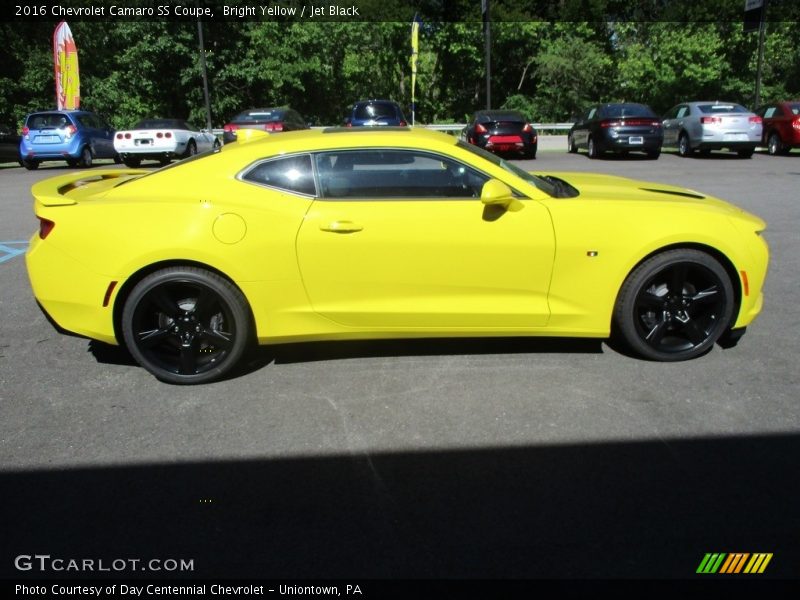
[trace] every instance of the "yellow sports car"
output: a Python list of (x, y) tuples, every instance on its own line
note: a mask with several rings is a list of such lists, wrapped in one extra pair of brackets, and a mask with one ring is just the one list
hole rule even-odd
[(534, 175), (454, 137), (419, 129), (386, 127), (305, 131), (273, 135), (249, 130), (238, 142), (155, 171), (113, 169), (69, 174), (36, 183), (32, 189), (40, 228), (29, 247), (27, 264), (35, 298), (61, 329), (111, 344), (125, 344), (135, 359), (159, 379), (173, 383), (202, 383), (222, 377), (235, 366), (252, 340), (264, 344), (303, 340), (456, 336), (560, 336), (607, 337), (614, 330), (639, 356), (671, 362), (699, 356), (719, 341), (735, 341), (761, 310), (768, 257), (763, 220), (722, 201), (685, 188), (594, 174), (556, 173)]

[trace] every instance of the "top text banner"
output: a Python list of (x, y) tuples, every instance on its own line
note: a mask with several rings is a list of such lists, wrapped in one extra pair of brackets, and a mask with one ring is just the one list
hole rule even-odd
[[(168, 20), (239, 21), (278, 21), (293, 22), (338, 21), (342, 22), (363, 21), (410, 22), (415, 16), (427, 23), (460, 21), (465, 22), (481, 22), (481, 2), (470, 0), (258, 0), (251, 1), (229, 0), (89, 0), (35, 1), (12, 0), (0, 7), (1, 20), (51, 21)], [(585, 0), (491, 0), (490, 20), (496, 22), (551, 21), (571, 22), (648, 21), (742, 23), (742, 0), (668, 0), (661, 2), (650, 0), (594, 0), (588, 4)], [(800, 21), (800, 3), (795, 0), (770, 0), (765, 20)]]

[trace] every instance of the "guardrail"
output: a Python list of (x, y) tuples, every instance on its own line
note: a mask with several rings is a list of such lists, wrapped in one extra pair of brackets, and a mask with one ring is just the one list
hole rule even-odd
[[(427, 124), (425, 125), (415, 125), (418, 127), (455, 134), (458, 133), (466, 127), (466, 124)], [(534, 123), (533, 126), (539, 133), (546, 131), (567, 131), (572, 127), (573, 123)], [(223, 129), (213, 129), (212, 132), (219, 137), (223, 134)], [(324, 129), (332, 126), (315, 126), (311, 129)]]

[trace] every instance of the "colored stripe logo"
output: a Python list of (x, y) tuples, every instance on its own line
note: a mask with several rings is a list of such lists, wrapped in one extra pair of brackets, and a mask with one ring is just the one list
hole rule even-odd
[(773, 553), (706, 553), (696, 571), (699, 574), (763, 574), (767, 566), (773, 557)]

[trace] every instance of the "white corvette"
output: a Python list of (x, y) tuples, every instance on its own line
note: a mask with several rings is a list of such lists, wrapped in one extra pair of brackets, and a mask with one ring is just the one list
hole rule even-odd
[(144, 159), (158, 160), (162, 165), (168, 164), (173, 158), (183, 158), (220, 147), (220, 142), (213, 133), (207, 130), (199, 130), (181, 119), (147, 119), (139, 122), (130, 130), (117, 131), (114, 137), (114, 147), (127, 167), (137, 168)]

